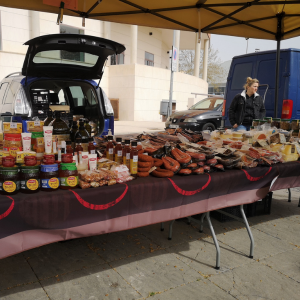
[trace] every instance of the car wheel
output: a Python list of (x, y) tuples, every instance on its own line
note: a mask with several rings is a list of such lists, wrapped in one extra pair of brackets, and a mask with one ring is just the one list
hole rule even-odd
[(213, 131), (215, 130), (215, 125), (211, 123), (207, 123), (203, 125), (202, 130), (206, 130)]

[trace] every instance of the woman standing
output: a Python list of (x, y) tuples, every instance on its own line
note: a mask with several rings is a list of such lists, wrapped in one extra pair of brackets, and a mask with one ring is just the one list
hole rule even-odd
[(244, 90), (241, 94), (237, 94), (234, 98), (230, 106), (229, 111), (229, 120), (235, 131), (240, 130), (249, 130), (252, 123), (253, 119), (264, 119), (266, 111), (262, 97), (257, 93), (257, 91), (259, 84), (259, 80), (248, 77), (245, 85), (244, 86)]

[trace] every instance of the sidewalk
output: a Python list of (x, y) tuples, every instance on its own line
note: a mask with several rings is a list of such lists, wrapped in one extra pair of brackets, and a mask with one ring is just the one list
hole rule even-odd
[(148, 132), (162, 131), (165, 127), (165, 122), (156, 122), (136, 121), (115, 121), (114, 125), (115, 127), (114, 131), (115, 131), (114, 135), (120, 135), (137, 133), (139, 134), (143, 132), (143, 131)]
[(198, 225), (194, 224), (189, 225), (183, 220), (174, 222), (172, 241), (167, 240), (169, 224), (165, 224), (166, 231), (160, 232), (160, 224), (114, 233), (56, 243), (34, 249), (0, 260), (0, 300), (95, 300), (110, 299), (114, 300), (151, 299), (159, 300), (240, 299), (288, 299), (293, 300), (299, 299), (300, 267), (300, 208), (297, 206), (300, 194), (299, 189), (292, 189), (292, 203), (287, 202), (287, 189), (273, 194), (272, 214), (249, 218), (252, 231), (255, 240), (254, 259), (249, 259), (250, 242), (244, 225), (236, 221), (221, 223), (212, 219), (221, 250), (221, 270), (215, 270), (215, 249), (211, 235), (205, 222), (204, 233), (199, 233)]

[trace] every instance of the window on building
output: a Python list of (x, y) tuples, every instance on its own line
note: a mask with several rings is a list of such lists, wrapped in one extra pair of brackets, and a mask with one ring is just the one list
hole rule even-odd
[(111, 65), (117, 65), (124, 64), (125, 57), (125, 53), (123, 51), (122, 53), (115, 55), (116, 54), (112, 55), (111, 56)]
[[(72, 52), (61, 50), (61, 59), (77, 61), (85, 61), (85, 56), (83, 52)], [(84, 30), (74, 27), (61, 24), (60, 27), (60, 33), (63, 34), (84, 34)]]
[(154, 54), (153, 54), (146, 52), (145, 53), (145, 65), (152, 66), (154, 66)]

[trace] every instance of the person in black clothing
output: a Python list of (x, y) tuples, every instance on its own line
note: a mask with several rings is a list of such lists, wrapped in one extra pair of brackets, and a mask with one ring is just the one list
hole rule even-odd
[(230, 106), (229, 111), (229, 120), (235, 131), (240, 130), (249, 130), (252, 123), (253, 119), (261, 119), (265, 117), (266, 112), (263, 100), (261, 96), (257, 92), (259, 81), (248, 76), (245, 86), (244, 84), (244, 90), (241, 94), (237, 94), (234, 98)]

